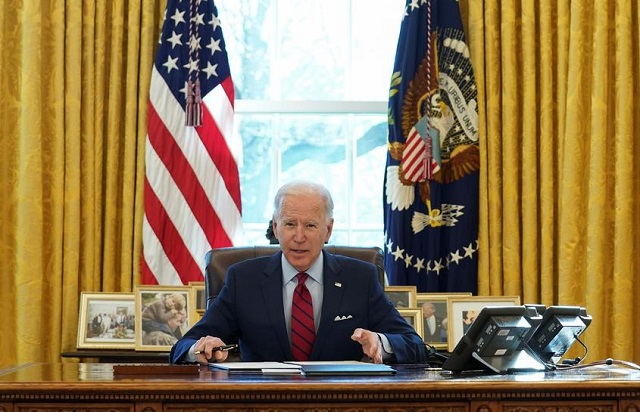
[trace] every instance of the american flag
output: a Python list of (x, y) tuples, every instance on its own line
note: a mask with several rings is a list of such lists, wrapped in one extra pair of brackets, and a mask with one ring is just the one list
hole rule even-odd
[(213, 0), (168, 0), (160, 41), (152, 72), (150, 86), (144, 201), (142, 283), (176, 285), (203, 280), (204, 256), (212, 248), (231, 246), (241, 233), (241, 202), (239, 178), (234, 141), (234, 90), (221, 26)]
[(477, 94), (474, 74), (462, 24), (458, 2), (454, 0), (407, 0), (398, 43), (389, 99), (389, 142), (384, 187), (385, 265), (390, 285), (416, 285), (419, 292), (477, 292), (479, 160)]

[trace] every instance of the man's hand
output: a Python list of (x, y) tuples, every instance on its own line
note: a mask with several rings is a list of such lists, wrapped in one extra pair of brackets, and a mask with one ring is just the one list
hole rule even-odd
[(383, 363), (382, 356), (382, 346), (379, 338), (377, 334), (368, 330), (360, 328), (357, 328), (352, 335), (351, 339), (361, 344), (364, 354), (368, 356), (372, 359), (374, 363), (379, 364)]
[(196, 360), (201, 364), (205, 365), (211, 362), (222, 362), (226, 360), (228, 356), (228, 351), (212, 351), (213, 348), (222, 346), (226, 344), (219, 338), (207, 335), (207, 336), (199, 339), (194, 346), (194, 349), (196, 353)]

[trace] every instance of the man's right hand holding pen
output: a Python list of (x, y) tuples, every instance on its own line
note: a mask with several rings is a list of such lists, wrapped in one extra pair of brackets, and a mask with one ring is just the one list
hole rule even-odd
[(220, 338), (209, 336), (200, 339), (193, 345), (194, 353), (197, 362), (201, 364), (207, 364), (213, 362), (222, 362), (226, 360), (228, 356), (228, 351), (237, 348), (236, 344), (226, 345)]

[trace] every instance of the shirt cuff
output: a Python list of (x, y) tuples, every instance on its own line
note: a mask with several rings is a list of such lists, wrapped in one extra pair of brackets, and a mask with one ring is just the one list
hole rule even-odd
[(195, 352), (195, 342), (189, 349), (189, 351), (185, 354), (184, 359), (186, 362), (193, 363), (197, 363)]
[(383, 361), (386, 360), (390, 359), (394, 353), (393, 347), (388, 339), (385, 334), (381, 333), (377, 333), (378, 336), (382, 346), (383, 351), (382, 355)]

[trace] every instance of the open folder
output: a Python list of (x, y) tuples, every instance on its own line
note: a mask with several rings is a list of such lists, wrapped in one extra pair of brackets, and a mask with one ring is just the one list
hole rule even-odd
[(270, 374), (302, 374), (302, 366), (280, 362), (223, 362), (221, 363), (209, 363), (209, 367), (213, 369), (224, 370), (228, 371), (231, 374), (261, 374), (265, 375)]
[(209, 366), (215, 370), (225, 370), (232, 374), (253, 374), (272, 375), (303, 374), (309, 376), (340, 376), (344, 375), (351, 376), (366, 376), (393, 375), (397, 371), (388, 365), (353, 361), (319, 362), (310, 361), (308, 362), (234, 362), (210, 363)]
[(396, 374), (396, 370), (385, 364), (378, 364), (363, 362), (352, 361), (340, 362), (286, 362), (301, 366), (303, 373), (309, 376), (335, 376), (344, 375), (353, 376), (357, 375), (364, 376), (369, 376), (392, 375)]

